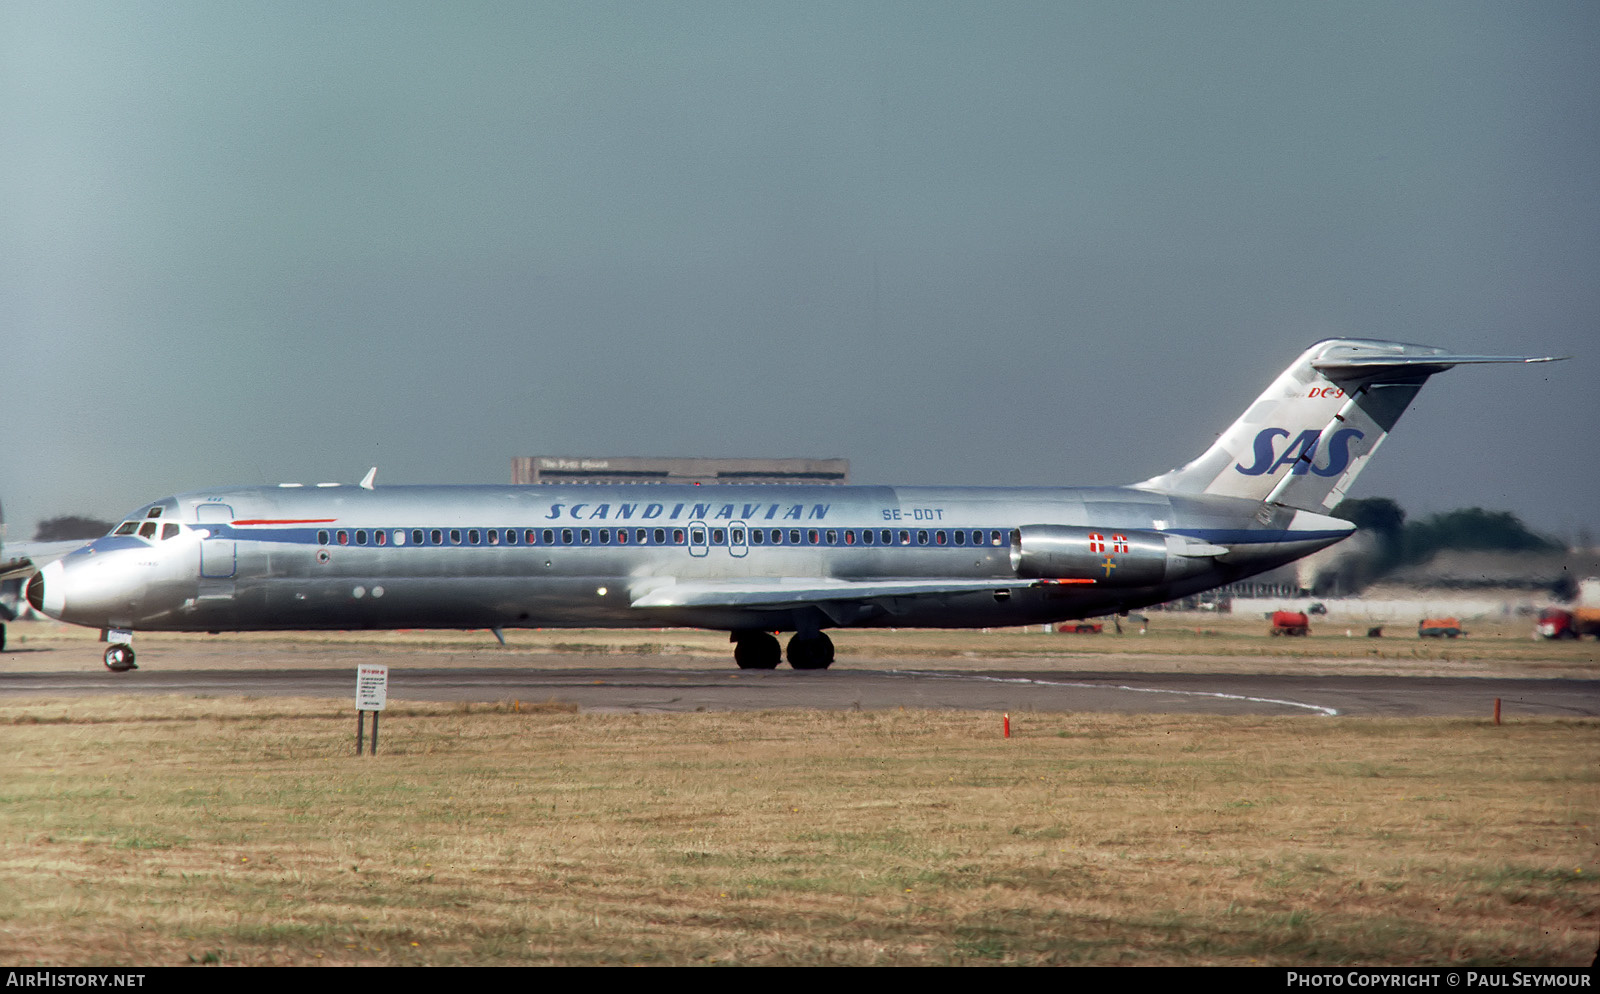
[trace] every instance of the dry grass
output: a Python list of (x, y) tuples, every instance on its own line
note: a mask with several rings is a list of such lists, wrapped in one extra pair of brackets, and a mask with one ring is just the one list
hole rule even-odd
[(353, 757), (353, 713), (330, 701), (162, 699), (0, 703), (7, 762), (0, 802), (0, 961), (18, 964), (596, 963), (915, 964), (979, 963), (1588, 964), (1597, 948), (1600, 724), (1590, 721), (1353, 720), (1081, 715), (1018, 715), (1008, 742), (992, 714), (903, 712), (587, 715), (556, 707), (409, 705), (385, 713), (380, 756)]

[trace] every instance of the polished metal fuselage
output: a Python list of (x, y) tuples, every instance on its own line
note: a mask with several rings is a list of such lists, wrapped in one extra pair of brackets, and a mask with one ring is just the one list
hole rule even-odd
[[(47, 613), (82, 625), (152, 631), (689, 626), (729, 630), (811, 630), (841, 626), (982, 627), (1037, 623), (1106, 614), (1172, 599), (1255, 574), (1309, 554), (1348, 535), (1348, 523), (1235, 498), (1181, 495), (1136, 488), (922, 488), (769, 486), (483, 486), (232, 488), (180, 494), (145, 506), (126, 520), (159, 525), (151, 536), (110, 534), (68, 557), (42, 579)], [(1180, 581), (1137, 586), (1019, 584), (1013, 554), (1014, 530), (1031, 525), (1064, 525), (1163, 534), (1227, 547)], [(784, 604), (688, 604), (640, 607), (633, 603), (650, 592), (685, 583), (896, 580), (994, 581), (994, 588)]]

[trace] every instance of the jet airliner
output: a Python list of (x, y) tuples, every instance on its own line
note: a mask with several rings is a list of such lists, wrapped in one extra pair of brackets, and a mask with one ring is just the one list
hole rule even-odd
[[(1071, 488), (594, 485), (590, 486), (377, 486), (371, 473), (359, 486), (238, 487), (176, 494), (136, 509), (105, 536), (38, 570), (26, 587), (27, 601), (51, 618), (106, 630), (106, 665), (117, 672), (134, 668), (133, 632), (433, 628), (636, 627), (686, 626), (728, 631), (739, 667), (821, 669), (835, 659), (828, 630), (858, 627), (996, 627), (1060, 621), (1128, 611), (1237, 581), (1311, 554), (1347, 537), (1355, 526), (1330, 514), (1428, 377), (1460, 364), (1546, 362), (1556, 358), (1449, 354), (1443, 349), (1375, 340), (1334, 339), (1307, 348), (1198, 458), (1172, 471), (1126, 486)], [(784, 650), (773, 632), (792, 633)]]

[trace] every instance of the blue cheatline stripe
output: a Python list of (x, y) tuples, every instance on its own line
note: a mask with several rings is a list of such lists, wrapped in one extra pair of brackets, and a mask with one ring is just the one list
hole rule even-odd
[[(647, 542), (616, 541), (615, 534), (622, 529), (612, 526), (610, 542), (599, 541), (600, 528), (532, 528), (538, 541), (525, 542), (526, 526), (513, 529), (458, 525), (441, 528), (422, 527), (426, 538), (435, 530), (443, 532), (447, 541), (414, 543), (412, 535), (416, 528), (286, 528), (253, 526), (237, 527), (222, 523), (202, 523), (196, 526), (210, 530), (213, 538), (267, 543), (338, 546), (343, 548), (584, 548), (674, 547), (690, 544), (687, 524), (665, 526), (667, 541), (653, 542), (654, 527), (644, 529), (652, 534)], [(756, 542), (749, 537), (757, 529), (746, 525), (746, 547), (778, 549), (799, 547), (822, 548), (941, 550), (952, 551), (1008, 549), (1010, 527), (945, 529), (946, 544), (936, 544), (935, 535), (942, 529), (909, 529), (913, 539), (908, 545), (899, 542), (899, 529), (888, 529), (894, 537), (888, 544), (881, 541), (882, 528), (797, 529), (803, 534), (800, 543), (788, 542), (790, 528), (782, 528), (784, 542)], [(1164, 532), (1220, 545), (1276, 544), (1338, 540), (1352, 533), (1344, 530), (1176, 528)], [(135, 536), (105, 536), (91, 543), (97, 551), (139, 547), (154, 543)], [(958, 530), (967, 534), (982, 532), (982, 543), (954, 544), (953, 533)], [(516, 531), (518, 541), (489, 543), (487, 532), (500, 532)], [(469, 531), (478, 531), (481, 540), (475, 544), (466, 541)], [(355, 531), (367, 532), (365, 545), (355, 543)], [(997, 531), (1006, 536), (999, 545), (992, 544), (991, 534)], [(914, 539), (918, 532), (928, 532), (929, 542), (920, 544)], [(381, 530), (390, 539), (382, 546), (375, 541), (375, 536)], [(556, 541), (545, 543), (541, 535), (546, 530), (553, 531)], [(397, 530), (406, 533), (403, 545), (391, 538)], [(459, 544), (447, 540), (452, 531), (462, 534)], [(336, 536), (342, 530), (349, 538), (341, 547)], [(674, 532), (684, 532), (684, 542), (672, 541)], [(560, 540), (564, 531), (572, 532), (572, 542)], [(580, 536), (587, 529), (592, 540), (584, 544)], [(806, 541), (813, 530), (819, 534), (816, 543)], [(873, 542), (862, 541), (862, 534), (872, 532)], [(825, 540), (829, 530), (836, 534), (833, 543)], [(320, 532), (327, 532), (328, 542), (317, 540)], [(844, 541), (847, 533), (854, 535), (854, 542)], [(630, 536), (639, 528), (628, 526)], [(1104, 528), (1108, 535), (1117, 529)]]

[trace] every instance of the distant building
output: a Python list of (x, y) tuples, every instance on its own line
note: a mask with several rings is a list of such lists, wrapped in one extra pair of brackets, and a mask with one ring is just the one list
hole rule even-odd
[(788, 484), (848, 485), (849, 460), (843, 459), (809, 459), (601, 457), (515, 457), (512, 461), (512, 484), (613, 484), (636, 483), (680, 484)]

